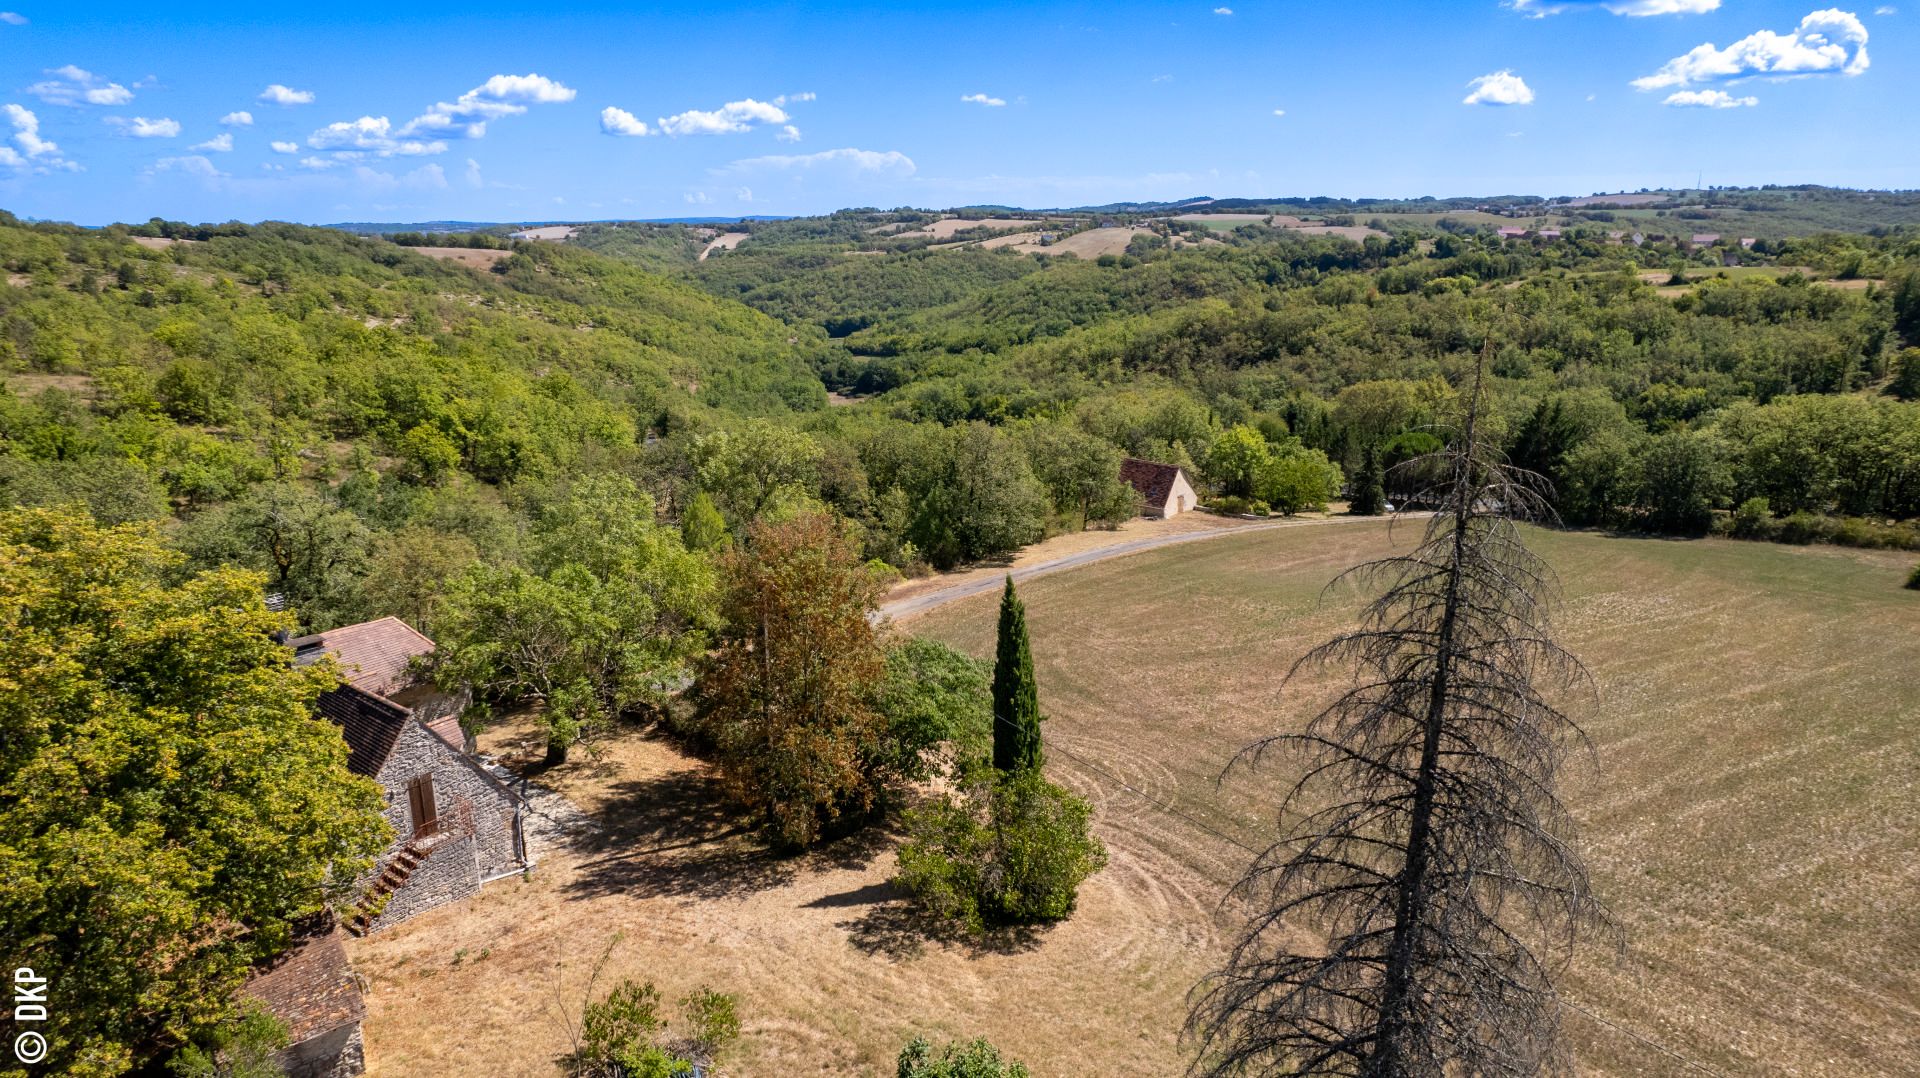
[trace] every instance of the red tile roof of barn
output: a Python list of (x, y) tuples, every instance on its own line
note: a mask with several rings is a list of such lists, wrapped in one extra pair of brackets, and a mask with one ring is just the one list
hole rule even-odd
[(294, 639), (295, 661), (302, 664), (312, 662), (330, 653), (336, 657), (349, 684), (366, 691), (385, 696), (405, 688), (415, 680), (409, 666), (411, 658), (432, 653), (435, 647), (433, 642), (396, 617), (387, 617)]
[(268, 966), (254, 973), (242, 990), (260, 1001), (287, 1026), (290, 1044), (297, 1044), (341, 1027), (361, 1022), (366, 1012), (359, 984), (350, 966), (339, 929), (335, 927), (325, 934), (306, 937)]
[(1148, 506), (1158, 508), (1166, 505), (1176, 478), (1180, 475), (1181, 469), (1176, 466), (1129, 457), (1123, 459), (1120, 472), (1120, 478), (1137, 489)]
[(412, 716), (409, 710), (382, 697), (348, 685), (322, 694), (315, 704), (320, 714), (338, 724), (349, 749), (349, 770), (368, 777), (376, 776), (389, 757), (402, 729)]

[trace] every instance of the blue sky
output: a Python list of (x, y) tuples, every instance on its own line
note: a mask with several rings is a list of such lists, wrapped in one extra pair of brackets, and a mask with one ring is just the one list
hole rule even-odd
[(848, 206), (1065, 205), (1196, 196), (1571, 194), (1667, 185), (1811, 182), (1887, 188), (1920, 186), (1920, 143), (1911, 111), (1919, 92), (1920, 1), (1825, 6), (1816, 0), (1450, 0), (1446, 2), (940, 3), (901, 6), (493, 2), (278, 5), (0, 0), (0, 70), (0, 206), (19, 214), (99, 224), (115, 220), (525, 220), (812, 213)]

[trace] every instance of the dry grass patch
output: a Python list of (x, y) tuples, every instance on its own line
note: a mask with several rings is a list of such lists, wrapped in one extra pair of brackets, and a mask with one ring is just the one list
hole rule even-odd
[(476, 248), (419, 246), (407, 248), (412, 251), (433, 258), (450, 261), (476, 269), (486, 270), (511, 255), (512, 251)]

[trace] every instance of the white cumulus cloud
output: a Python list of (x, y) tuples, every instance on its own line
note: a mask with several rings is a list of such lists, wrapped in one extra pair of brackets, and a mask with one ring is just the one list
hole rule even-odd
[(168, 118), (149, 119), (145, 117), (136, 116), (131, 118), (114, 116), (104, 118), (104, 122), (118, 129), (126, 136), (137, 138), (168, 138), (177, 137), (181, 132), (182, 126), (178, 121)]
[(1535, 99), (1534, 91), (1521, 78), (1509, 69), (1477, 77), (1467, 84), (1470, 92), (1461, 103), (1470, 105), (1510, 106), (1531, 104)]
[(1640, 17), (1681, 14), (1703, 14), (1719, 9), (1721, 0), (1512, 0), (1512, 8), (1536, 18), (1571, 11), (1603, 10), (1616, 15)]
[(1868, 32), (1856, 15), (1833, 8), (1807, 14), (1793, 31), (1783, 34), (1762, 30), (1721, 48), (1707, 42), (1668, 62), (1658, 72), (1632, 81), (1636, 88), (1647, 90), (1758, 77), (1781, 78), (1831, 74), (1858, 75), (1869, 69)]
[(488, 120), (527, 113), (529, 105), (571, 102), (577, 95), (576, 91), (558, 82), (534, 73), (525, 75), (494, 75), (481, 85), (466, 92), (453, 102), (439, 102), (401, 127), (396, 134), (403, 138), (426, 134), (437, 137), (484, 138)]
[(1234, 14), (1233, 10), (1229, 7), (1222, 6), (1213, 9), (1213, 13), (1220, 16), (1230, 16)]
[(1284, 117), (1286, 114), (1286, 110), (1277, 108), (1272, 110), (1272, 114), (1277, 117)]
[(219, 123), (226, 126), (251, 126), (254, 121), (252, 114), (244, 110), (239, 110), (227, 114), (220, 119)]
[(837, 167), (865, 173), (884, 173), (902, 177), (913, 175), (918, 170), (912, 159), (897, 151), (872, 151), (853, 148), (841, 148), (802, 155), (769, 155), (735, 161), (719, 172), (728, 173), (785, 170), (808, 170)]
[(973, 93), (961, 96), (960, 101), (967, 103), (973, 103), (990, 107), (1001, 107), (1006, 105), (1006, 100), (996, 97), (990, 96), (984, 93)]
[(191, 147), (194, 151), (219, 152), (229, 152), (234, 148), (233, 135), (229, 133), (221, 133), (213, 138)]
[(257, 100), (263, 103), (278, 105), (284, 107), (310, 104), (316, 99), (314, 92), (294, 89), (282, 84), (275, 83), (268, 86), (258, 95)]
[(210, 181), (227, 178), (228, 174), (221, 171), (205, 156), (192, 155), (161, 158), (148, 171), (148, 175), (175, 172)]
[(714, 111), (692, 110), (657, 120), (658, 128), (669, 136), (692, 135), (714, 135), (746, 132), (756, 126), (771, 124), (786, 124), (789, 118), (781, 106), (748, 98), (740, 101), (729, 102)]
[(794, 125), (787, 123), (776, 137), (777, 141), (786, 142), (799, 142), (802, 137), (801, 131)]
[(16, 26), (27, 25), (29, 21), (26, 17), (15, 12), (9, 11), (0, 11), (0, 23)]
[(297, 154), (301, 148), (298, 142), (274, 140), (270, 143), (270, 147), (274, 152), (282, 154)]
[(52, 78), (28, 86), (25, 91), (50, 104), (69, 106), (119, 106), (132, 102), (134, 94), (124, 86), (107, 80), (75, 65), (68, 65), (44, 72)]
[(631, 113), (616, 107), (608, 106), (601, 111), (601, 129), (604, 134), (628, 137), (644, 137), (654, 133), (648, 125)]
[(418, 156), (445, 152), (447, 145), (444, 141), (405, 138), (398, 135), (387, 117), (363, 116), (356, 120), (336, 122), (313, 133), (307, 140), (307, 147), (319, 150), (369, 151), (383, 157), (396, 156)]
[(1677, 91), (1665, 99), (1663, 104), (1673, 107), (1726, 109), (1758, 106), (1759, 100), (1756, 96), (1735, 97), (1722, 90)]
[(57, 145), (39, 136), (39, 122), (35, 113), (17, 104), (8, 103), (0, 108), (14, 132), (11, 138), (12, 146), (0, 145), (0, 164), (16, 169), (45, 172), (57, 170), (78, 171), (79, 165), (63, 157)]

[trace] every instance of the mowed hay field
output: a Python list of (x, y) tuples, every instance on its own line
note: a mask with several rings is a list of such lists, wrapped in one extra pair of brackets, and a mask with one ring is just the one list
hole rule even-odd
[[(1187, 988), (1218, 961), (1241, 915), (1222, 895), (1273, 830), (1272, 802), (1292, 773), (1284, 760), (1215, 785), (1224, 762), (1255, 735), (1293, 728), (1337, 678), (1320, 675), (1281, 694), (1282, 673), (1308, 646), (1351, 624), (1356, 596), (1321, 591), (1341, 568), (1391, 549), (1384, 524), (1255, 532), (1118, 558), (1024, 583), (1054, 777), (1090, 798), (1112, 863), (1084, 887), (1075, 917), (1046, 931), (981, 944), (923, 938), (889, 885), (894, 836), (870, 833), (797, 860), (766, 856), (721, 799), (706, 768), (654, 733), (629, 733), (543, 777), (603, 824), (601, 835), (550, 855), (531, 873), (352, 945), (354, 963), (370, 982), (367, 1042), (373, 1074), (550, 1075), (567, 1043), (558, 1012), (576, 1006), (592, 960), (618, 936), (603, 976), (653, 979), (669, 1000), (701, 982), (740, 993), (746, 1032), (728, 1075), (886, 1075), (906, 1038), (988, 1036), (1043, 1076), (1174, 1074), (1187, 1062), (1177, 1039)], [(1708, 541), (1681, 542), (1536, 532), (1533, 540), (1565, 578), (1562, 637), (1595, 671), (1600, 706), (1583, 714), (1601, 763), (1568, 785), (1598, 889), (1622, 922), (1627, 946), (1583, 951), (1566, 984), (1570, 1000), (1730, 1074), (1913, 1074), (1920, 1026), (1920, 789), (1920, 595), (1899, 588), (1912, 555)], [(1698, 1073), (1575, 1012), (1566, 1023), (1585, 1074)], [(900, 627), (990, 655), (996, 602), (991, 594), (941, 607)], [(530, 730), (511, 726), (482, 740), (510, 760), (538, 756)], [(1392, 546), (1409, 546), (1415, 522), (1403, 524)]]

